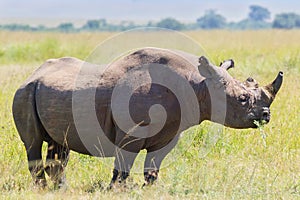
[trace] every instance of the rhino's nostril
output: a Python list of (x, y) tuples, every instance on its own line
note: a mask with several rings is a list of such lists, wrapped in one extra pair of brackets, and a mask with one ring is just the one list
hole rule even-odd
[(270, 115), (268, 111), (266, 112), (265, 110), (262, 115), (262, 120), (263, 120), (267, 122), (271, 121), (270, 120)]

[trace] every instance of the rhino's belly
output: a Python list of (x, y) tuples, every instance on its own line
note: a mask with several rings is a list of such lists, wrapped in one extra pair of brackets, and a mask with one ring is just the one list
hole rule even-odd
[(41, 85), (36, 92), (36, 99), (37, 111), (42, 124), (50, 137), (58, 143), (67, 146), (68, 148), (77, 152), (91, 155), (107, 157), (112, 156), (115, 150), (115, 147), (111, 141), (112, 138), (108, 138), (104, 132), (102, 127), (106, 127), (108, 132), (112, 127), (107, 126), (106, 114), (108, 113), (107, 106), (101, 106), (101, 119), (97, 119), (95, 111), (95, 105), (90, 104), (91, 99), (84, 95), (84, 94), (74, 100), (74, 93), (71, 91), (62, 91)]

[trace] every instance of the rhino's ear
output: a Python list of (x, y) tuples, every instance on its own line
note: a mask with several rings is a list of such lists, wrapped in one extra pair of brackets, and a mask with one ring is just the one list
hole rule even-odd
[(233, 59), (228, 59), (230, 60), (226, 60), (220, 63), (220, 67), (226, 70), (229, 70), (230, 68), (234, 68), (234, 63)]
[(198, 68), (200, 75), (201, 75), (207, 78), (212, 78), (216, 76), (217, 74), (218, 76), (218, 69), (210, 63), (206, 57), (205, 56), (201, 56), (199, 59), (199, 63)]

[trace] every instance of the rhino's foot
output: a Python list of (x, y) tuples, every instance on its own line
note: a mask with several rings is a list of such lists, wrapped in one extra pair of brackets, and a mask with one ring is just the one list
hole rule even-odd
[(29, 168), (31, 175), (33, 179), (33, 184), (34, 188), (38, 189), (42, 189), (46, 188), (47, 184), (46, 178), (45, 177), (45, 173), (43, 165), (39, 164), (41, 163), (36, 164), (36, 161), (35, 163), (30, 165)]
[(153, 184), (157, 179), (158, 178), (158, 174), (159, 170), (150, 170), (152, 171), (144, 172), (145, 181), (142, 187)]
[(110, 184), (108, 188), (109, 190), (114, 188), (118, 187), (122, 186), (120, 187), (126, 188), (125, 182), (126, 184), (126, 179), (128, 178), (129, 174), (129, 172), (117, 171), (119, 170), (115, 169), (113, 171), (113, 176)]
[(63, 175), (63, 176), (58, 179), (59, 180), (54, 180), (54, 189), (65, 190), (67, 189), (67, 187), (65, 175)]
[(35, 178), (34, 183), (34, 187), (37, 189), (45, 189), (47, 186), (47, 182), (45, 178)]
[(56, 160), (55, 161), (49, 162), (47, 164), (45, 168), (46, 173), (47, 173), (53, 182), (54, 184), (54, 189), (61, 189), (66, 188), (66, 177), (64, 171), (64, 167), (61, 163), (60, 161)]

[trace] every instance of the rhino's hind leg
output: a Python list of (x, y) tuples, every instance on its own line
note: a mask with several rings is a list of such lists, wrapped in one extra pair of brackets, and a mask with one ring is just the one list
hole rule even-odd
[(52, 140), (48, 142), (48, 148), (47, 152), (46, 165), (45, 169), (47, 173), (51, 179), (54, 183), (54, 187), (56, 188), (60, 188), (65, 185), (65, 174), (64, 170), (67, 164), (69, 156), (69, 150), (68, 148), (61, 145)]
[(30, 146), (26, 145), (25, 146), (27, 150), (28, 165), (29, 169), (30, 172), (33, 178), (34, 184), (39, 187), (44, 188), (47, 186), (45, 176), (43, 163), (41, 151), (43, 141), (38, 141), (36, 140), (32, 142)]
[(38, 117), (36, 109), (35, 99), (35, 95), (36, 83), (30, 83), (22, 88), (21, 88), (16, 92), (13, 103), (13, 115), (16, 126), (17, 129), (26, 149), (29, 170), (33, 178), (35, 184), (42, 187), (46, 187), (46, 182), (42, 158), (42, 145), (44, 140), (43, 136), (45, 131)]

